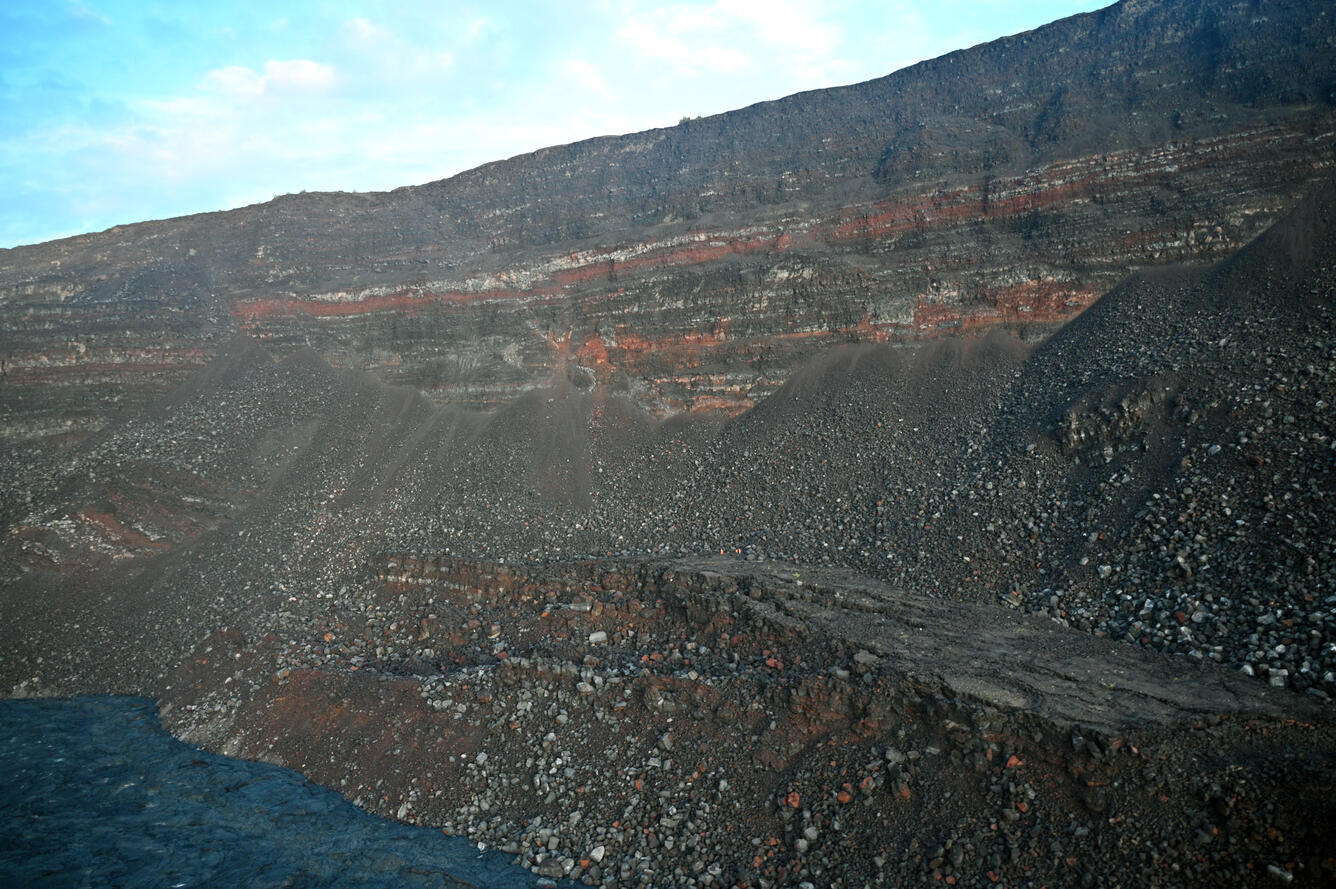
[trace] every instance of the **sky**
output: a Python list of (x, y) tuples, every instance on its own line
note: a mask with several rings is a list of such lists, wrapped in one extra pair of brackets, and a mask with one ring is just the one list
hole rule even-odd
[(138, 221), (237, 207), (304, 190), (378, 191), (440, 179), (486, 162), (585, 138), (670, 126), (687, 116), (709, 115), (806, 90), (869, 80), (929, 58), (1106, 5), (1109, 0), (695, 0), (669, 4), (624, 0), (471, 3), (452, 0), (290, 0), (211, 2), (207, 0), (3, 0), (0, 11), (0, 248), (32, 243)]

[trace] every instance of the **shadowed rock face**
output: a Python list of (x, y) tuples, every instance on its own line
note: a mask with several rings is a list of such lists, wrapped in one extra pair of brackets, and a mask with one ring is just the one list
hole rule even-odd
[(235, 211), (140, 224), (1, 253), (0, 432), (10, 442), (81, 437), (168, 389), (241, 329), (285, 354), (307, 344), (336, 365), (370, 369), (383, 380), (423, 389), (439, 402), (492, 406), (557, 380), (610, 387), (658, 415), (691, 410), (743, 411), (824, 344), (910, 338), (998, 324), (1042, 330), (1080, 311), (1133, 267), (1222, 256), (1260, 232), (1332, 158), (1334, 17), (1318, 3), (1129, 2), (944, 57), (865, 84), (806, 93), (666, 129), (546, 149), (423, 186), (381, 194), (303, 194)]

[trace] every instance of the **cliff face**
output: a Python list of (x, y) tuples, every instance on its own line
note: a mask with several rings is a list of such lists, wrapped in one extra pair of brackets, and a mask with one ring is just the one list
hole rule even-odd
[(234, 211), (120, 227), (106, 232), (0, 252), (0, 433), (9, 443), (87, 435), (123, 409), (142, 406), (202, 364), (239, 329), (285, 353), (308, 345), (337, 365), (369, 369), (387, 382), (416, 386), (442, 402), (490, 406), (561, 378), (622, 393), (654, 412), (746, 409), (823, 344), (915, 338), (996, 325), (1047, 328), (1079, 312), (1134, 267), (1223, 256), (1260, 232), (1331, 163), (1336, 139), (1336, 25), (1330, 12), (1308, 2), (1128, 2), (928, 62), (869, 83), (802, 94), (666, 129), (545, 149), (431, 184), (380, 194), (304, 194)]
[[(492, 412), (439, 404), (360, 370), (332, 370), (301, 336), (370, 334), (522, 310), (493, 296), (388, 286), (357, 298), (232, 296), (200, 259), (194, 309), (143, 299), (136, 324), (106, 284), (101, 338), (138, 336), (145, 385), (129, 388), (111, 361), (68, 371), (73, 379), (105, 374), (105, 389), (131, 403), (174, 374), (153, 358), (179, 347), (182, 365), (224, 330), (241, 323), (270, 339), (272, 351), (240, 335), (148, 408), (42, 458), (0, 448), (0, 689), (13, 696), (121, 691), (151, 694), (174, 732), (217, 749), (295, 766), (363, 806), (503, 849), (544, 878), (566, 877), (585, 886), (1096, 885), (1105, 873), (1153, 888), (1167, 872), (1182, 886), (1332, 886), (1336, 809), (1336, 182), (1329, 182), (1229, 258), (1200, 267), (1141, 271), (1033, 348), (1004, 330), (913, 347), (873, 342), (823, 350), (740, 417), (650, 417), (613, 390), (663, 391), (627, 369), (628, 342), (683, 387), (744, 334), (759, 345), (737, 373), (778, 373), (811, 343), (893, 333), (871, 317), (790, 339), (783, 353), (761, 310), (712, 321), (711, 333), (672, 334), (673, 318), (692, 318), (685, 281), (782, 269), (795, 256), (875, 274), (885, 251), (843, 252), (793, 222), (771, 246), (736, 251), (687, 239), (615, 260), (610, 272), (645, 289), (663, 281), (658, 316), (628, 301), (643, 328), (582, 336), (572, 327), (543, 329), (553, 369), (568, 377)], [(591, 313), (601, 306), (581, 256), (545, 271), (556, 284), (509, 278), (507, 288), (554, 288), (523, 311)], [(941, 227), (946, 238), (993, 262), (983, 226)], [(901, 223), (891, 208), (841, 220), (848, 230), (889, 232)], [(509, 349), (491, 315), (477, 321), (476, 338)], [(925, 313), (896, 329), (915, 337), (947, 315)], [(31, 395), (78, 391), (40, 381), (9, 389)], [(97, 319), (98, 302), (70, 298), (66, 308)]]

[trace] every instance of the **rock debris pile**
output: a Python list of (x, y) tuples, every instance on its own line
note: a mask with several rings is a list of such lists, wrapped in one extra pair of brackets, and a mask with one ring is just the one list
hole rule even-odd
[[(166, 720), (187, 738), (298, 768), (376, 812), (466, 835), (481, 847), (500, 848), (542, 878), (569, 878), (591, 886), (896, 885), (940, 878), (958, 886), (1092, 884), (1127, 861), (1192, 882), (1225, 874), (1246, 883), (1271, 867), (1323, 881), (1336, 876), (1319, 851), (1333, 812), (1320, 787), (1333, 773), (1331, 725), (1322, 706), (1185, 659), (1152, 656), (1033, 617), (920, 597), (831, 570), (753, 566), (734, 559), (663, 563), (590, 561), (519, 568), (401, 552), (380, 557), (378, 595), (358, 608), (338, 609), (252, 641), (236, 630), (216, 635), (168, 679)], [(1246, 754), (1263, 732), (1279, 732), (1290, 746), (1284, 765)]]
[(1336, 459), (1336, 236), (1328, 187), (1239, 254), (1210, 268), (1135, 276), (1038, 347), (1000, 333), (912, 348), (854, 345), (820, 356), (754, 409), (736, 418), (653, 420), (604, 387), (560, 383), (486, 415), (449, 407), (300, 352), (277, 363), (244, 338), (169, 397), (61, 453), (8, 455), (0, 562), (0, 678), (12, 695), (121, 690), (158, 696), (173, 730), (221, 751), (284, 762), (385, 816), (438, 826), (513, 855), (540, 878), (604, 886), (1106, 885), (1114, 877), (1126, 885), (1330, 885), (1336, 682), (1336, 521), (1331, 500)]

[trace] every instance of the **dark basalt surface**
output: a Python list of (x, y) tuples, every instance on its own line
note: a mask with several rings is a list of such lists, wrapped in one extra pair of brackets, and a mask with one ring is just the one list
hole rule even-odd
[(178, 742), (161, 729), (153, 702), (135, 698), (91, 697), (79, 699), (0, 701), (0, 885), (22, 887), (218, 887), (416, 887), (446, 889), (520, 889), (534, 885), (530, 875), (509, 866), (507, 856), (481, 854), (464, 840), (366, 815), (329, 790), (317, 787), (292, 770), (262, 763), (233, 760)]

